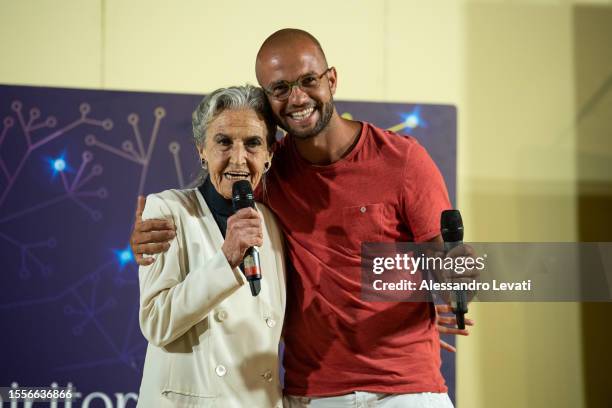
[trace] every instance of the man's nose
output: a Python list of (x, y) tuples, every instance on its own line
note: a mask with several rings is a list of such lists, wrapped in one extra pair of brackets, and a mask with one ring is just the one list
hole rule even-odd
[(307, 93), (301, 89), (298, 85), (294, 85), (291, 90), (290, 92), (289, 99), (289, 104), (298, 106), (303, 105), (308, 101), (309, 97)]

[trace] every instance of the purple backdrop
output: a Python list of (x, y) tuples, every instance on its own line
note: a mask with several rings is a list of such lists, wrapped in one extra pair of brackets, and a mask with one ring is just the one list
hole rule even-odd
[[(0, 338), (0, 388), (12, 385), (47, 387), (54, 383), (64, 386), (71, 382), (82, 397), (73, 407), (132, 407), (139, 387), (146, 344), (138, 325), (138, 283), (137, 268), (127, 247), (137, 194), (191, 186), (198, 170), (199, 161), (191, 140), (191, 112), (203, 96), (151, 93), (83, 90), (0, 85), (0, 317), (3, 329)], [(340, 113), (415, 137), (427, 148), (442, 172), (454, 203), (456, 179), (456, 108), (448, 105), (381, 103), (336, 101)], [(455, 389), (454, 356), (443, 351), (443, 371), (453, 398)]]

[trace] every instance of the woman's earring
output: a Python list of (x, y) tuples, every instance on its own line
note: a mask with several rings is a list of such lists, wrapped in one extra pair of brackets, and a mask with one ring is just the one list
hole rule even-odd
[(202, 169), (207, 170), (207, 162), (203, 157), (201, 160), (201, 165)]
[(270, 168), (271, 165), (269, 161), (267, 161), (266, 163), (265, 161), (264, 168), (264, 173), (268, 173), (267, 172)]

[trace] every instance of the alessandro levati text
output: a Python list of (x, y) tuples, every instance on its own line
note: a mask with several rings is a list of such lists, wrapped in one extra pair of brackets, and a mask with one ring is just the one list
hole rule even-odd
[(443, 291), (452, 290), (475, 291), (531, 291), (531, 280), (526, 280), (518, 282), (501, 282), (494, 280), (491, 282), (479, 282), (475, 281), (467, 282), (436, 282), (433, 280), (423, 280), (419, 283), (403, 279), (397, 282), (387, 282), (379, 279), (373, 281), (373, 289), (381, 291), (391, 290), (394, 291)]

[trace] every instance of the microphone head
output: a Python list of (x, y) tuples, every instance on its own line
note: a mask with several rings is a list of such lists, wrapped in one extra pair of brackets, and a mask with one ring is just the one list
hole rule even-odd
[(441, 231), (442, 237), (445, 242), (454, 242), (463, 241), (463, 224), (461, 215), (459, 210), (454, 209), (443, 211), (441, 215)]
[(234, 183), (232, 187), (232, 200), (234, 211), (249, 207), (254, 208), (254, 200), (253, 191), (250, 182), (247, 180), (239, 180)]

